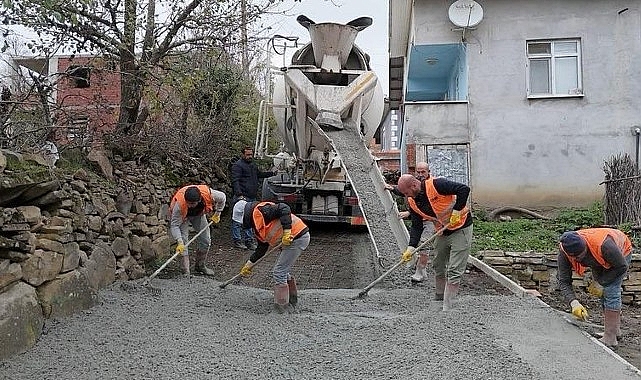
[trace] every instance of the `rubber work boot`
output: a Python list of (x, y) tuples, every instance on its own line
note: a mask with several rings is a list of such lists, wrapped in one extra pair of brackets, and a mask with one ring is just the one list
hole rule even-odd
[(435, 291), (434, 300), (439, 301), (443, 301), (444, 299), (444, 293), (446, 282), (446, 278), (442, 276), (435, 276)]
[(182, 255), (180, 262), (180, 265), (182, 273), (187, 276), (190, 276), (190, 260), (188, 255)]
[(206, 265), (205, 261), (207, 253), (204, 251), (196, 251), (195, 256), (195, 271), (204, 275), (209, 276), (214, 276), (215, 274), (213, 270), (209, 269)]
[(274, 306), (276, 311), (281, 314), (287, 312), (289, 307), (289, 287), (287, 283), (282, 284), (278, 284), (274, 286)]
[(292, 307), (296, 307), (297, 306), (298, 298), (298, 294), (297, 285), (294, 277), (292, 275), (287, 281), (288, 288), (289, 292), (289, 303)]
[(447, 311), (451, 310), (454, 306), (454, 302), (456, 298), (459, 288), (459, 284), (457, 283), (455, 284), (447, 282), (445, 286), (444, 294), (443, 307), (442, 311)]
[(247, 247), (242, 241), (238, 240), (234, 241), (234, 247), (242, 249), (247, 249)]
[(604, 333), (603, 337), (598, 340), (608, 347), (612, 348), (616, 348), (618, 344), (617, 337), (617, 328), (620, 324), (620, 310), (614, 310), (604, 309)]
[(420, 253), (416, 265), (416, 271), (410, 278), (411, 282), (421, 282), (427, 279), (428, 275), (427, 274), (426, 267), (429, 261), (429, 257), (427, 253)]
[(617, 325), (616, 334), (617, 340), (620, 340), (623, 334), (622, 335), (621, 326), (621, 317), (622, 313), (620, 310), (619, 314), (620, 314), (618, 319), (617, 320)]

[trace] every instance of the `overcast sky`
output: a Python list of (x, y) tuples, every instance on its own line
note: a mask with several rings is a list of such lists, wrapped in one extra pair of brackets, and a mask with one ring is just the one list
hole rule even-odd
[[(371, 57), (371, 65), (381, 82), (384, 94), (388, 95), (388, 0), (304, 0), (297, 2), (286, 0), (278, 9), (287, 10), (286, 15), (274, 15), (272, 21), (265, 23), (272, 27), (270, 35), (279, 34), (286, 36), (298, 36), (300, 45), (309, 42), (310, 38), (306, 29), (296, 22), (296, 16), (303, 14), (318, 23), (323, 22), (329, 22), (346, 23), (361, 16), (367, 16), (373, 18), (373, 24), (359, 33), (355, 43)], [(278, 57), (271, 60), (277, 65), (282, 65), (282, 58)], [(293, 53), (294, 49), (290, 49), (289, 53)]]
[[(378, 76), (385, 95), (389, 94), (388, 87), (388, 0), (303, 0), (299, 1), (285, 0), (275, 10), (280, 12), (265, 19), (262, 26), (271, 26), (271, 30), (265, 33), (267, 38), (276, 34), (299, 37), (299, 48), (310, 40), (307, 30), (295, 21), (297, 16), (303, 14), (318, 23), (329, 22), (346, 23), (359, 17), (367, 16), (373, 18), (373, 24), (359, 33), (356, 39), (356, 44), (364, 51), (370, 55), (372, 68)], [(271, 62), (277, 66), (282, 66), (282, 57), (274, 56)], [(287, 51), (289, 57), (287, 63), (296, 49), (292, 48)], [(24, 32), (18, 32), (23, 36), (31, 34)], [(25, 49), (22, 54), (31, 55)]]

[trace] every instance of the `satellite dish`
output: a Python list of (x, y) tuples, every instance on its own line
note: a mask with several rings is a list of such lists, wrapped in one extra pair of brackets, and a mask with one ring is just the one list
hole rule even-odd
[(458, 27), (468, 28), (477, 26), (483, 20), (483, 9), (480, 4), (472, 0), (457, 0), (449, 7), (448, 16), (451, 22)]

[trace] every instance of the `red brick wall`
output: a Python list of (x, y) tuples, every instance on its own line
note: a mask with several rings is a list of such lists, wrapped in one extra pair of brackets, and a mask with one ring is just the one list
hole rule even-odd
[(377, 158), (377, 163), (381, 171), (400, 171), (400, 151), (381, 151), (381, 145), (375, 143), (375, 139), (372, 138), (370, 141), (370, 150), (373, 156)]
[(408, 168), (406, 173), (413, 173), (415, 172), (416, 160), (416, 149), (415, 144), (407, 144), (406, 147), (406, 160)]
[[(57, 72), (61, 75), (57, 85), (57, 102), (62, 111), (58, 114), (57, 121), (58, 125), (65, 126), (71, 120), (86, 116), (89, 120), (88, 127), (94, 141), (103, 133), (114, 129), (117, 122), (120, 100), (120, 75), (116, 69), (110, 68), (107, 62), (100, 58), (92, 57), (59, 57)], [(74, 79), (64, 75), (71, 66), (86, 66), (91, 67), (89, 82), (91, 86), (84, 88), (77, 88)]]
[(379, 167), (382, 171), (400, 171), (400, 151), (387, 151), (385, 152), (373, 152), (373, 155), (378, 159), (377, 163)]

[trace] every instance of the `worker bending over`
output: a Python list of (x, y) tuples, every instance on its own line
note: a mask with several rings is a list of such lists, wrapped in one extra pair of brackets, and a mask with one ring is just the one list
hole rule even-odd
[(234, 205), (232, 219), (246, 228), (252, 228), (258, 241), (257, 247), (241, 270), (240, 274), (245, 277), (251, 275), (252, 269), (258, 260), (266, 254), (269, 248), (282, 244), (283, 248), (277, 259), (273, 269), (274, 295), (274, 305), (277, 312), (282, 313), (290, 310), (290, 306), (295, 307), (298, 301), (298, 293), (295, 279), (291, 274), (291, 268), (302, 252), (308, 247), (310, 240), (309, 228), (300, 218), (291, 213), (290, 207), (284, 203), (260, 202), (248, 202), (240, 200)]
[(604, 334), (600, 341), (607, 346), (615, 348), (618, 344), (617, 337), (621, 337), (621, 294), (622, 290), (621, 286), (631, 261), (632, 242), (622, 231), (610, 228), (590, 228), (581, 230), (564, 232), (560, 238), (557, 276), (560, 289), (566, 301), (570, 303), (572, 314), (578, 319), (587, 320), (588, 316), (587, 310), (576, 298), (572, 285), (572, 270), (582, 277), (586, 269), (590, 268), (593, 278), (596, 282), (589, 285), (588, 290), (591, 294), (601, 299), (604, 318)]
[(447, 311), (453, 307), (453, 303), (458, 293), (461, 279), (465, 270), (471, 247), (472, 235), (472, 217), (466, 206), (470, 189), (467, 185), (442, 178), (431, 177), (428, 171), (426, 179), (422, 181), (409, 174), (402, 175), (398, 181), (398, 190), (407, 197), (411, 220), (410, 238), (408, 246), (402, 255), (402, 260), (406, 262), (410, 261), (419, 242), (424, 229), (424, 222), (432, 222), (436, 231), (446, 227), (442, 233), (434, 239), (434, 244), (436, 253), (433, 264), (435, 275), (435, 300), (443, 300), (443, 310)]

